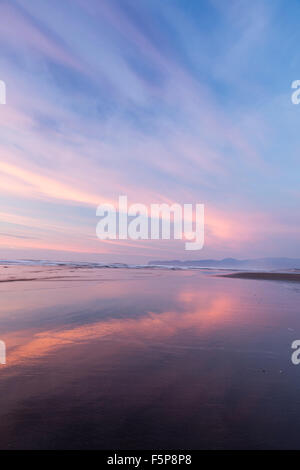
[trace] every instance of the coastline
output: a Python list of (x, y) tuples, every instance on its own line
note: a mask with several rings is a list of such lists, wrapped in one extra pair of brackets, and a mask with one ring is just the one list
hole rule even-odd
[(241, 279), (264, 280), (279, 281), (296, 282), (300, 282), (300, 273), (281, 273), (275, 272), (277, 273), (271, 272), (241, 272), (237, 273), (224, 274), (218, 275), (218, 277), (233, 278)]

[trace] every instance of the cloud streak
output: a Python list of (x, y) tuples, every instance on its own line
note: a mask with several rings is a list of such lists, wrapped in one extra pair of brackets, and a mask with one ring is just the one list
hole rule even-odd
[[(31, 256), (36, 249), (67, 251), (101, 257), (104, 253), (112, 261), (145, 260), (160, 255), (183, 257), (182, 245), (154, 243), (105, 243), (95, 239), (96, 208), (99, 203), (116, 202), (119, 194), (127, 194), (130, 201), (146, 204), (164, 202), (205, 203), (207, 213), (206, 244), (201, 256), (256, 256), (264, 253), (297, 256), (299, 220), (294, 213), (298, 198), (293, 175), (300, 169), (295, 157), (297, 150), (296, 110), (291, 107), (288, 95), (295, 59), (293, 50), (287, 50), (290, 42), (285, 30), (293, 25), (293, 15), (300, 7), (293, 1), (285, 24), (279, 24), (283, 2), (255, 1), (253, 5), (243, 1), (233, 1), (226, 7), (215, 1), (189, 2), (189, 8), (180, 2), (143, 1), (136, 4), (130, 1), (57, 1), (15, 0), (1, 3), (0, 37), (3, 47), (0, 66), (8, 91), (7, 105), (0, 108), (0, 166), (2, 213), (18, 220), (21, 209), (28, 222), (15, 233), (16, 244)], [(282, 39), (278, 51), (288, 53), (291, 69), (281, 70), (272, 47), (278, 36)], [(10, 237), (2, 236), (1, 247), (13, 250)], [(3, 234), (10, 234), (11, 223), (5, 217), (2, 222)], [(279, 83), (270, 82), (269, 70), (282, 78)], [(51, 237), (44, 228), (46, 218), (52, 227)], [(282, 151), (288, 149), (283, 163)], [(290, 240), (287, 251), (284, 240)], [(64, 211), (65, 221), (59, 216)]]

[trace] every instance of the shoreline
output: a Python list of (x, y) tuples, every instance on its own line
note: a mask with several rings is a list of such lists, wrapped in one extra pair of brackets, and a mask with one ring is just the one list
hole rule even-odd
[(219, 277), (230, 278), (260, 280), (284, 281), (291, 282), (300, 282), (300, 273), (280, 273), (258, 272), (240, 272), (238, 273), (233, 273), (221, 275), (217, 276)]

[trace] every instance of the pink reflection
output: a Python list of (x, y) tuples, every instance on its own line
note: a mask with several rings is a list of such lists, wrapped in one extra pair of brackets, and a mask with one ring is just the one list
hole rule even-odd
[[(64, 348), (69, 348), (75, 345), (97, 341), (101, 343), (105, 339), (123, 341), (128, 344), (134, 343), (139, 348), (148, 346), (151, 342), (166, 342), (186, 331), (192, 331), (194, 335), (201, 335), (228, 321), (238, 310), (238, 301), (229, 293), (221, 290), (216, 294), (209, 289), (206, 281), (202, 288), (198, 287), (199, 278), (190, 273), (177, 273), (140, 271), (131, 273), (125, 270), (112, 271), (108, 270), (74, 270), (50, 268), (44, 269), (22, 268), (26, 272), (18, 271), (19, 278), (29, 280), (22, 282), (5, 283), (0, 287), (7, 286), (6, 302), (2, 303), (0, 310), (2, 316), (8, 311), (14, 315), (29, 319), (33, 310), (42, 310), (55, 307), (57, 320), (62, 321), (62, 326), (47, 329), (38, 327), (18, 330), (6, 334), (5, 338), (10, 349), (7, 368), (32, 360), (39, 360)], [(64, 312), (66, 308), (78, 311), (82, 307), (85, 311), (90, 302), (96, 302), (97, 312), (101, 310), (103, 303), (114, 300), (115, 310), (111, 313), (118, 313), (118, 307), (122, 312), (122, 304), (129, 305), (125, 318), (107, 318), (86, 323), (84, 314), (81, 318), (81, 324), (73, 327), (64, 320)], [(164, 305), (168, 300), (171, 286), (174, 292), (169, 308), (162, 307), (155, 310), (151, 304), (153, 295)], [(130, 308), (135, 302), (139, 304), (142, 299), (141, 310), (135, 318), (131, 316)], [(162, 290), (162, 281), (166, 287)]]

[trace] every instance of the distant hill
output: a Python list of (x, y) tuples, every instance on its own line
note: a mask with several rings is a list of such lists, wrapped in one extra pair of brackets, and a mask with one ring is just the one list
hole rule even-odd
[(223, 268), (246, 269), (300, 269), (300, 259), (284, 258), (267, 258), (249, 259), (241, 260), (233, 258), (227, 258), (220, 260), (209, 259), (195, 260), (187, 260), (183, 261), (177, 260), (161, 260), (151, 261), (147, 264), (152, 265), (175, 266), (189, 266), (213, 268)]

